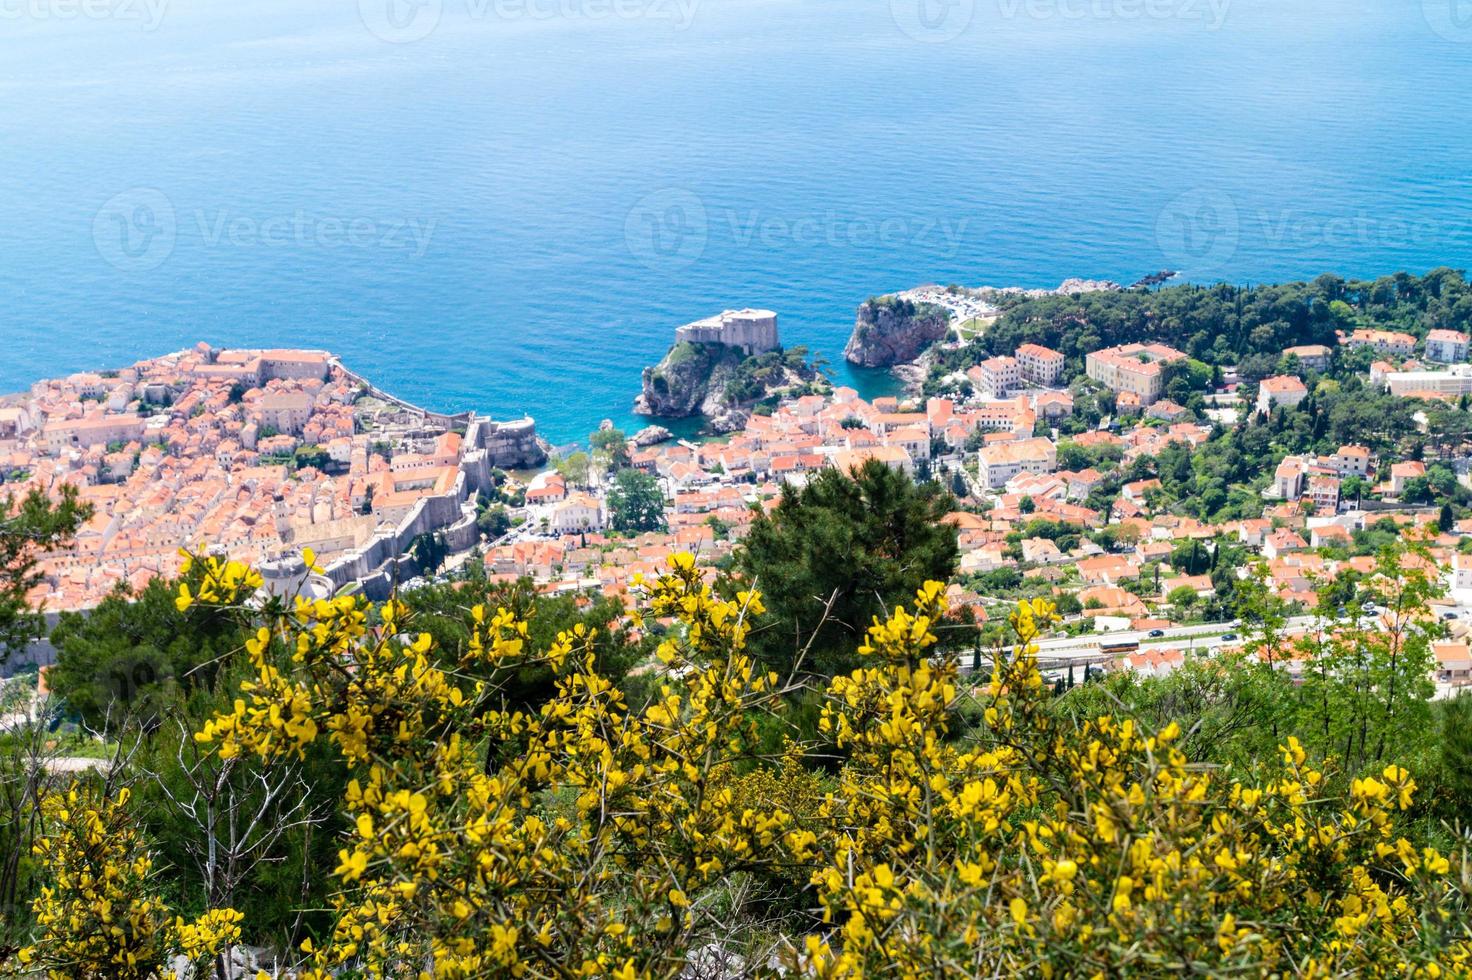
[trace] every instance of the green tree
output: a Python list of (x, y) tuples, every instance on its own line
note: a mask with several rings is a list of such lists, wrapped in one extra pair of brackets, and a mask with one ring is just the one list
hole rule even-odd
[[(232, 655), (242, 647), (246, 637), (231, 619), (197, 605), (182, 613), (176, 608), (177, 582), (156, 578), (138, 593), (121, 584), (89, 612), (63, 613), (50, 637), (58, 658), (46, 677), (52, 692), (92, 730), (103, 731), (135, 722), (147, 730), (155, 726), (171, 703), (197, 689), (209, 689)], [(183, 576), (193, 592), (198, 590), (198, 574)]]
[(637, 532), (659, 530), (664, 526), (664, 512), (665, 500), (657, 479), (651, 475), (635, 469), (625, 469), (618, 472), (608, 493), (608, 500), (611, 523), (614, 529), (627, 532)]
[(92, 509), (79, 501), (75, 487), (68, 485), (62, 489), (59, 499), (54, 503), (38, 489), (17, 500), (13, 494), (0, 499), (0, 665), (15, 651), (20, 650), (44, 633), (45, 623), (41, 613), (30, 605), (28, 593), (43, 581), (38, 565), (40, 554), (64, 545), (91, 515)]
[(1462, 820), (1464, 827), (1472, 813), (1472, 695), (1464, 694), (1440, 704), (1441, 723), (1439, 736), (1440, 776), (1445, 791), (1438, 795), (1439, 808), (1445, 817)]
[(325, 470), (331, 463), (331, 458), (327, 451), (320, 446), (312, 445), (304, 445), (297, 448), (294, 454), (293, 464), (296, 469), (311, 467), (320, 470)]
[(623, 431), (615, 428), (599, 430), (589, 435), (589, 443), (592, 450), (609, 469), (620, 470), (631, 466), (631, 450)]
[(1180, 586), (1173, 589), (1166, 597), (1168, 602), (1178, 610), (1189, 612), (1196, 604), (1199, 598), (1197, 592), (1189, 586)]
[(1172, 552), (1169, 559), (1171, 566), (1187, 575), (1201, 575), (1209, 571), (1211, 566), (1211, 552), (1196, 538), (1177, 546)]
[[(434, 585), (409, 592), (402, 598), (414, 615), (415, 629), (434, 636), (439, 651), (455, 664), (468, 649), (473, 623), (468, 613), (477, 606), (485, 607), (488, 619), (492, 610), (505, 610), (531, 625), (527, 645), (537, 650), (550, 646), (560, 633), (573, 631), (580, 625), (591, 633), (596, 669), (616, 683), (624, 680), (631, 667), (648, 657), (658, 638), (652, 633), (641, 634), (630, 629), (622, 604), (599, 594), (546, 596), (539, 593), (533, 579), (524, 578), (508, 583), (484, 579)], [(523, 709), (536, 706), (555, 693), (555, 672), (545, 663), (519, 667), (513, 672), (487, 667), (486, 680), (512, 709)]]
[(477, 518), (477, 525), (483, 537), (489, 540), (498, 539), (510, 529), (511, 522), (508, 510), (504, 505), (497, 503), (482, 509)]
[(772, 514), (758, 514), (735, 560), (738, 571), (761, 589), (769, 615), (752, 638), (757, 655), (776, 670), (789, 671), (807, 649), (802, 669), (830, 675), (852, 665), (854, 642), (877, 616), (884, 616), (895, 604), (904, 602), (927, 580), (948, 580), (954, 571), (958, 552), (955, 528), (941, 519), (954, 508), (954, 499), (936, 483), (919, 484), (880, 462), (871, 459), (851, 473), (824, 469), (801, 488), (787, 488)]
[(577, 486), (587, 486), (590, 469), (590, 458), (586, 452), (576, 451), (558, 460), (556, 464), (556, 469), (563, 477), (567, 483)]
[(433, 575), (442, 567), (449, 553), (448, 545), (443, 532), (425, 532), (416, 536), (410, 544), (409, 553), (419, 567), (424, 575)]

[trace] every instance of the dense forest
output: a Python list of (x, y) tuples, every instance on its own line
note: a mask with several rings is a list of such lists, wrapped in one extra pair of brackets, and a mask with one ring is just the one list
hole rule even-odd
[(1472, 322), (1472, 288), (1461, 271), (1440, 267), (1419, 277), (1402, 272), (1372, 280), (1348, 280), (1325, 274), (1309, 282), (1254, 286), (1182, 284), (1157, 288), (1036, 297), (1001, 296), (1002, 315), (978, 339), (963, 347), (934, 351), (933, 375), (962, 369), (995, 354), (1011, 354), (1021, 343), (1038, 343), (1065, 353), (1068, 378), (1082, 373), (1084, 356), (1090, 351), (1131, 342), (1154, 341), (1168, 343), (1207, 365), (1239, 365), (1244, 377), (1269, 375), (1284, 349), (1305, 344), (1336, 345), (1336, 332), (1365, 327), (1399, 330), (1421, 337), (1433, 328), (1467, 329)]

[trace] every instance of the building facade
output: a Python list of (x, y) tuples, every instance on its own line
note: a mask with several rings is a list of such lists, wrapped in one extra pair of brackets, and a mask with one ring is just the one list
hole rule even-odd
[(1135, 395), (1143, 407), (1151, 404), (1161, 396), (1164, 387), (1163, 366), (1184, 359), (1186, 354), (1162, 344), (1142, 344), (1136, 343), (1092, 352), (1085, 357), (1086, 372), (1089, 377), (1117, 393), (1129, 392)]

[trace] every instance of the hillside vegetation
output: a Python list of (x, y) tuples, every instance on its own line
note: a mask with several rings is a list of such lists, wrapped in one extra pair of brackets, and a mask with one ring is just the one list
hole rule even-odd
[[(1281, 612), (1261, 590), (1241, 589), (1251, 658), (1207, 660), (1157, 683), (1092, 682), (1067, 692), (1041, 677), (1033, 643), (1056, 614), (1044, 598), (1017, 603), (1002, 640), (981, 652), (975, 630), (947, 617), (942, 582), (876, 584), (887, 609), (853, 639), (849, 662), (775, 669), (762, 631), (790, 629), (761, 596), (769, 567), (759, 553), (718, 586), (685, 554), (641, 589), (638, 612), (478, 582), (376, 604), (350, 592), (320, 600), (260, 599), (261, 576), (242, 563), (192, 556), (169, 599), (174, 615), (203, 624), (231, 623), (241, 642), (210, 677), (196, 677), (169, 649), (170, 677), (134, 718), (102, 718), (115, 756), (93, 776), (45, 775), (26, 769), (25, 734), (7, 736), (6, 792), (40, 803), (40, 819), (4, 825), (6, 846), (35, 843), (11, 889), (27, 912), (8, 920), (8, 970), (56, 977), (158, 977), (176, 954), (209, 976), (230, 943), (270, 941), (300, 977), (652, 976), (792, 973), (819, 976), (1282, 974), (1392, 976), (1464, 975), (1472, 958), (1464, 818), (1472, 772), (1463, 705), (1432, 705), (1424, 672), (1438, 625), (1425, 606), (1437, 590), (1412, 540), (1384, 548), (1370, 583), (1387, 617), (1375, 636), (1329, 626), (1306, 649), (1280, 640)], [(803, 537), (850, 536), (878, 570), (890, 567), (879, 542), (902, 542), (931, 519), (920, 499), (883, 502), (869, 485), (871, 518), (820, 531), (795, 515), (767, 530), (766, 551), (789, 557)], [(1285, 656), (1312, 656), (1318, 669), (1297, 687), (1274, 665)], [(838, 487), (792, 506), (823, 509)], [(963, 675), (960, 652), (983, 669)], [(71, 643), (92, 650), (79, 623)]]

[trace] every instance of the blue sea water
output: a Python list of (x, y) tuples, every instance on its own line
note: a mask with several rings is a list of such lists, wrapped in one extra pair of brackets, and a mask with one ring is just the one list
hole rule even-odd
[(815, 347), (848, 379), (840, 354), (859, 301), (924, 282), (1050, 286), (1070, 275), (1130, 280), (1167, 266), (1198, 280), (1270, 281), (1331, 271), (1361, 277), (1472, 261), (1472, 19), (1452, 0), (242, 0), (0, 0), (0, 392), (67, 371), (114, 366), (193, 344), (327, 346), (392, 390), (431, 407), (533, 415), (554, 442), (581, 438), (605, 416), (627, 425), (641, 367), (659, 358), (676, 325), (730, 306), (777, 309), (785, 342)]

